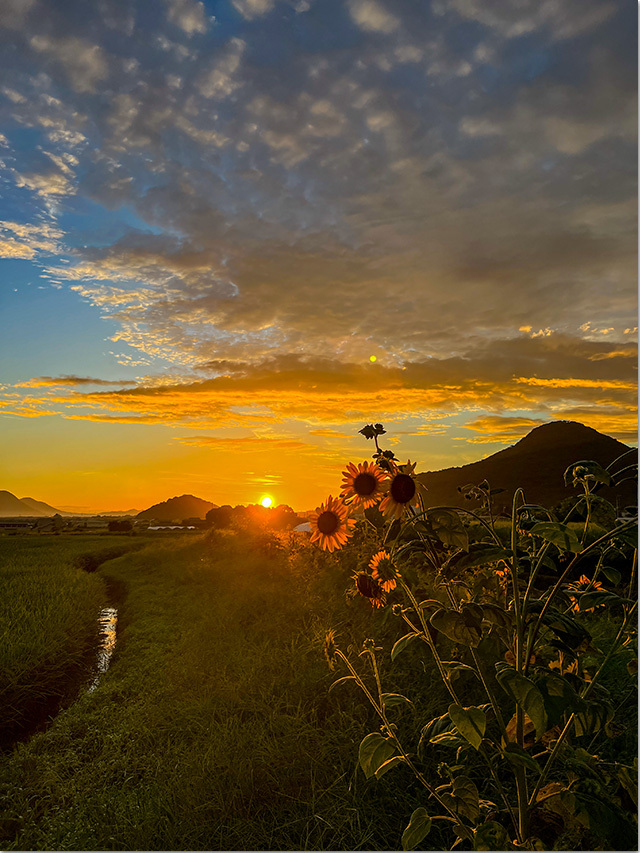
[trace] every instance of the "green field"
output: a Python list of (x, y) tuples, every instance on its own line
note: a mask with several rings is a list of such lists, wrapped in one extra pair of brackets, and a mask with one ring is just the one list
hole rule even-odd
[[(357, 559), (350, 552), (329, 556), (294, 539), (277, 548), (269, 538), (216, 534), (185, 539), (172, 535), (159, 540), (93, 536), (2, 540), (4, 598), (2, 668), (10, 676), (1, 715), (29, 713), (29, 696), (45, 694), (64, 681), (75, 656), (85, 654), (99, 609), (110, 599), (118, 606), (118, 641), (112, 664), (92, 693), (85, 690), (44, 729), (0, 756), (0, 845), (3, 849), (272, 850), (397, 850), (409, 814), (425, 799), (408, 768), (400, 768), (378, 780), (366, 780), (357, 763), (359, 742), (377, 726), (375, 715), (351, 685), (327, 692), (335, 677), (321, 655), (326, 629), (337, 628), (342, 646), (360, 648), (364, 637), (396, 639), (402, 632), (388, 608), (377, 612), (360, 596), (346, 607), (344, 592)], [(411, 733), (449, 704), (426, 648), (412, 648), (393, 664), (386, 660), (384, 676), (388, 690), (406, 691), (420, 699), (421, 719), (404, 712), (400, 724)], [(636, 749), (633, 700), (626, 711), (629, 728), (604, 747), (631, 762)], [(598, 618), (594, 635), (606, 644), (615, 631), (615, 620)], [(431, 830), (428, 849), (445, 849), (451, 845), (441, 825)], [(442, 755), (435, 753), (424, 765), (435, 778)], [(464, 682), (470, 701), (478, 701), (473, 682)], [(481, 781), (484, 772), (479, 763), (471, 772)], [(615, 694), (615, 667), (607, 679)], [(117, 557), (117, 550), (134, 545), (136, 549)]]

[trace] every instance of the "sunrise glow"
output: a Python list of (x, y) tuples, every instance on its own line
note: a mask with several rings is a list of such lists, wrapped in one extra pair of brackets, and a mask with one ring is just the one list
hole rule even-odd
[(267, 496), (266, 496), (261, 499), (261, 505), (266, 508), (268, 508), (272, 505), (273, 501), (271, 497)]

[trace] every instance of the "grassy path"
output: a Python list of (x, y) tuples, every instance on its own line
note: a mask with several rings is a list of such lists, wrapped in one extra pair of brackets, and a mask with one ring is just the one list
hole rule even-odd
[(315, 624), (340, 604), (345, 578), (317, 580), (294, 576), (285, 560), (264, 557), (240, 543), (162, 542), (105, 564), (99, 572), (121, 595), (118, 645), (110, 671), (95, 692), (83, 695), (71, 708), (61, 713), (48, 731), (36, 736), (0, 762), (0, 842), (4, 849), (280, 849), (392, 849), (397, 843), (407, 811), (393, 812), (394, 783), (369, 786), (355, 770), (355, 754), (369, 715), (358, 699), (326, 697), (332, 678), (321, 657)]

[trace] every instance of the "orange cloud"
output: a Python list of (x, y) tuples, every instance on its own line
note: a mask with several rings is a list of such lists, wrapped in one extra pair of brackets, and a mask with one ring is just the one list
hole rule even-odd
[(476, 444), (491, 443), (513, 443), (526, 435), (534, 428), (546, 422), (546, 419), (540, 419), (524, 417), (516, 417), (492, 415), (486, 415), (477, 418), (473, 421), (464, 425), (466, 429), (471, 429), (482, 434), (477, 437), (466, 439), (468, 443)]
[[(603, 380), (572, 378), (554, 378), (546, 379), (535, 377), (519, 377), (514, 381), (524, 384), (543, 387), (560, 388), (583, 388), (633, 390), (637, 387), (635, 383), (621, 380)], [(598, 359), (591, 360), (600, 360), (610, 356), (605, 356)]]
[(69, 375), (65, 376), (56, 377), (44, 376), (36, 377), (24, 382), (18, 383), (13, 387), (20, 388), (50, 387), (63, 386), (80, 386), (84, 385), (103, 386), (123, 386), (136, 384), (134, 380), (106, 380), (88, 377), (82, 377), (74, 375)]
[(258, 452), (271, 452), (279, 450), (301, 450), (310, 448), (310, 445), (302, 441), (276, 438), (261, 438), (256, 436), (235, 438), (215, 437), (197, 435), (177, 438), (182, 444), (219, 449), (226, 451), (247, 452), (253, 453)]

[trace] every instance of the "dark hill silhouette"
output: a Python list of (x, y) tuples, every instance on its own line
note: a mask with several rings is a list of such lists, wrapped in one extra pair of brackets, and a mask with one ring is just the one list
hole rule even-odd
[(191, 495), (177, 496), (150, 507), (137, 514), (137, 518), (149, 519), (168, 522), (173, 521), (179, 522), (187, 518), (197, 518), (204, 519), (207, 512), (217, 506), (210, 502)]
[[(605, 467), (631, 448), (617, 440), (576, 422), (568, 421), (556, 421), (537, 427), (515, 444), (475, 463), (423, 474), (421, 478), (427, 488), (427, 502), (429, 506), (447, 505), (473, 507), (477, 504), (467, 501), (457, 488), (469, 484), (477, 485), (486, 479), (492, 488), (502, 488), (506, 491), (494, 497), (496, 509), (504, 506), (510, 509), (515, 490), (519, 487), (523, 488), (527, 501), (550, 507), (567, 497), (579, 493), (573, 487), (564, 485), (563, 473), (572, 463), (582, 460), (593, 460)], [(634, 482), (628, 481), (615, 488), (603, 487), (597, 494), (615, 504), (618, 498), (620, 507), (637, 504), (637, 488)], [(613, 469), (617, 470), (637, 460), (637, 450)]]
[(24, 497), (19, 500), (33, 510), (35, 514), (53, 517), (55, 514), (59, 514), (63, 516), (68, 516), (70, 513), (57, 509), (44, 502), (28, 497)]
[(8, 491), (4, 490), (0, 490), (0, 517), (44, 517), (48, 515), (54, 515), (56, 511), (46, 512), (39, 508), (34, 507), (24, 502)]

